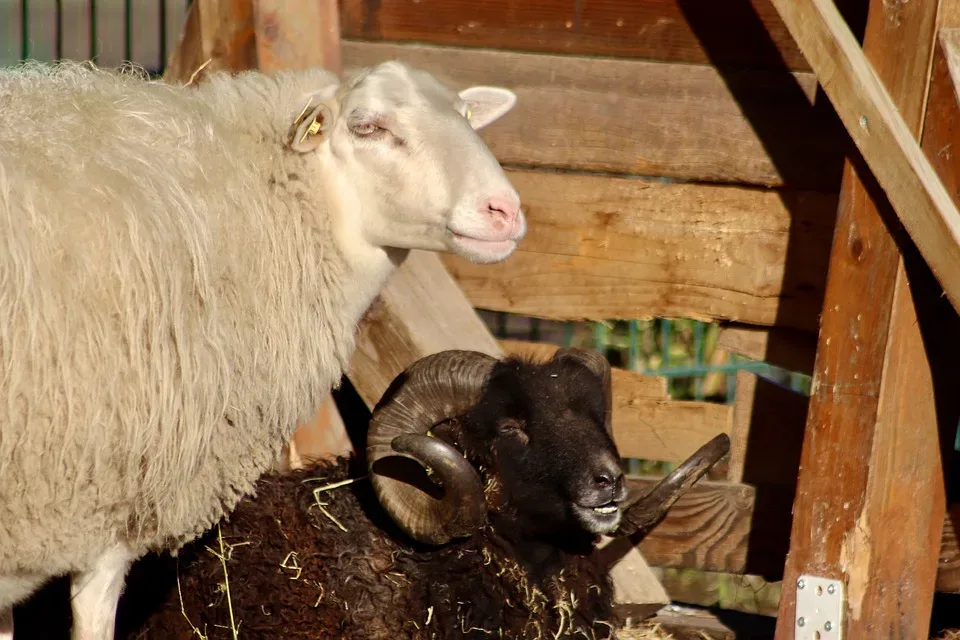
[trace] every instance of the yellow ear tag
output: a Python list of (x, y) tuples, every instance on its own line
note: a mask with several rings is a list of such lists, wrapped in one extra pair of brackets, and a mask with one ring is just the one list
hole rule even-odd
[(294, 126), (299, 126), (300, 122), (302, 121), (312, 103), (309, 100), (304, 106), (302, 110), (296, 119), (295, 118)]
[(314, 120), (304, 133), (299, 142), (302, 143), (308, 136), (315, 135), (321, 129), (322, 125), (318, 118)]
[(465, 116), (467, 120), (469, 120), (472, 114), (472, 110), (468, 107), (467, 106)]

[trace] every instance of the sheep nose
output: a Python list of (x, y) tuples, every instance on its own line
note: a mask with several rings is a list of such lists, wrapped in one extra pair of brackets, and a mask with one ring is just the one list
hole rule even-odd
[(499, 231), (513, 231), (517, 225), (520, 212), (520, 202), (518, 197), (514, 195), (502, 195), (492, 197), (487, 201), (484, 210), (491, 219), (494, 227)]
[(615, 496), (620, 493), (624, 482), (624, 474), (620, 471), (606, 470), (598, 473), (594, 476), (594, 481), (596, 488), (605, 491), (612, 491)]

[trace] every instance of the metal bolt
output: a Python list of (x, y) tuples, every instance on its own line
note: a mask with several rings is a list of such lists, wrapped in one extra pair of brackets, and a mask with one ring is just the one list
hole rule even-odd
[(804, 617), (800, 617), (797, 621), (797, 625), (802, 628), (805, 624), (805, 619)]
[(860, 127), (866, 129), (868, 125), (868, 120), (866, 116), (864, 115), (859, 118), (859, 123)]
[(799, 589), (804, 589), (805, 587), (805, 582), (803, 578), (799, 579), (797, 585)]
[(828, 593), (832, 595), (833, 594), (835, 593), (835, 586), (831, 584), (832, 585), (829, 585), (827, 589)]
[(832, 627), (832, 623), (830, 621), (826, 621), (824, 625), (824, 629), (827, 631), (831, 631)]

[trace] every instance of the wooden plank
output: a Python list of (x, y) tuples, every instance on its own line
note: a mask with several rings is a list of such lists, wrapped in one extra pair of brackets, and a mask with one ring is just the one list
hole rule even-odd
[(623, 619), (629, 617), (640, 620), (650, 617), (671, 601), (655, 573), (629, 538), (615, 538), (601, 537), (595, 556), (600, 563), (611, 567), (610, 574), (614, 589), (613, 599), (615, 612)]
[(732, 323), (726, 323), (720, 327), (717, 343), (717, 347), (744, 357), (774, 365), (790, 371), (807, 374), (812, 374), (816, 351), (816, 337), (815, 333), (777, 328), (769, 328)]
[(815, 332), (822, 303), (837, 196), (813, 192), (773, 191), (730, 186), (661, 183), (644, 180), (517, 170), (508, 173), (525, 202), (529, 232), (516, 253), (499, 265), (475, 265), (454, 256), (444, 256), (444, 262), (475, 307), (559, 320), (671, 317), (737, 320), (756, 324), (788, 326)]
[[(781, 505), (785, 504), (789, 516), (790, 496), (776, 491), (776, 487), (743, 483), (702, 481), (688, 491), (660, 524), (649, 533), (639, 546), (648, 563), (658, 568), (692, 568), (707, 571), (762, 575), (769, 580), (778, 580), (786, 553), (786, 538), (776, 539), (778, 529), (789, 529), (789, 521), (784, 519)], [(960, 593), (960, 547), (951, 518), (945, 518), (943, 528), (939, 535), (941, 552), (937, 586), (938, 591)], [(628, 476), (630, 486), (650, 488), (656, 483), (656, 478)], [(951, 507), (955, 519), (960, 517), (960, 506)], [(887, 584), (900, 584), (894, 581)]]
[[(915, 139), (916, 126), (909, 125), (891, 95), (898, 95), (899, 87), (888, 82), (886, 87), (872, 67), (831, 0), (772, 0), (817, 74), (837, 112), (891, 203), (897, 215), (937, 278), (955, 308), (960, 309), (960, 213)], [(925, 87), (914, 87), (922, 102)], [(933, 27), (933, 15), (927, 19), (927, 27)]]
[(413, 250), (396, 273), (390, 279), (361, 322), (357, 338), (357, 346), (351, 361), (349, 377), (361, 398), (372, 409), (394, 378), (417, 359), (447, 349), (475, 350), (502, 358), (502, 349), (443, 266), (437, 254)]
[(520, 99), (512, 115), (484, 131), (484, 137), (499, 160), (506, 164), (672, 177), (689, 180), (743, 183), (777, 186), (789, 181), (790, 186), (837, 191), (840, 176), (842, 131), (811, 109), (817, 82), (809, 73), (743, 72), (724, 73), (705, 66), (434, 47), (345, 41), (343, 45), (344, 68), (350, 70), (396, 58), (430, 71), (458, 89), (473, 84), (497, 84), (511, 87)]
[[(945, 505), (931, 376), (912, 298), (925, 299), (931, 292), (910, 290), (919, 283), (905, 274), (898, 245), (887, 228), (897, 217), (863, 160), (854, 154), (845, 170), (797, 489), (790, 549), (786, 564), (776, 639), (794, 638), (797, 577), (806, 573), (843, 580), (847, 583), (844, 637), (925, 637), (928, 628)], [(819, 1), (775, 2), (813, 65), (820, 72), (849, 128), (865, 113), (868, 127), (853, 132), (891, 197), (904, 213), (903, 187), (916, 177), (916, 165), (904, 167), (902, 150), (921, 127), (938, 2), (891, 5), (881, 0), (871, 1), (864, 50), (880, 78), (873, 74), (848, 38), (840, 45), (835, 38), (844, 36), (837, 16)], [(886, 112), (899, 108), (901, 121)], [(889, 154), (886, 164), (873, 154)], [(891, 104), (881, 80), (897, 104)], [(905, 256), (913, 250), (904, 242)]]
[[(661, 567), (693, 567), (709, 571), (740, 573), (746, 571), (748, 546), (754, 507), (755, 489), (749, 485), (720, 482), (700, 481), (680, 498), (663, 521), (650, 532), (638, 546), (650, 565)], [(645, 489), (652, 488), (659, 479), (632, 476), (627, 479), (630, 486)]]
[(292, 3), (281, 0), (254, 0), (253, 7), (258, 65), (261, 70), (269, 72), (281, 69), (302, 69), (314, 66), (319, 66), (339, 74), (341, 69), (340, 21), (337, 0), (312, 0), (308, 2)]
[[(781, 69), (786, 64), (789, 68), (804, 70), (809, 68), (772, 5), (766, 0), (747, 0), (736, 2), (684, 2), (680, 0), (606, 0), (602, 2), (576, 2), (572, 0), (490, 0), (480, 3), (469, 0), (433, 0), (429, 2), (371, 2), (367, 0), (343, 0), (343, 33), (346, 38), (399, 41), (570, 54), (614, 56), (700, 63), (709, 62), (723, 66)], [(716, 44), (702, 42), (704, 25), (723, 35)], [(863, 3), (840, 0), (841, 6)]]
[(164, 74), (164, 80), (185, 83), (202, 67), (205, 73), (220, 70), (238, 71), (257, 67), (252, 0), (195, 0), (189, 9), (178, 46), (172, 53)]
[[(737, 633), (714, 615), (702, 610), (692, 610), (671, 605), (649, 620), (648, 624), (657, 627), (670, 634), (671, 640), (737, 640)], [(631, 629), (626, 629), (619, 633), (623, 640), (649, 640), (649, 636), (644, 634), (644, 629), (632, 636)]]
[[(935, 52), (922, 141), (922, 147), (949, 192), (956, 196), (960, 191), (960, 167), (957, 152), (960, 147), (960, 100), (957, 93), (957, 80), (960, 64), (960, 2), (948, 2), (941, 5), (941, 24), (951, 27), (941, 31)], [(960, 593), (960, 554), (955, 533), (957, 525), (960, 521), (960, 505), (952, 504), (948, 510), (938, 568), (937, 590)], [(939, 333), (951, 336), (936, 345), (939, 357), (932, 362), (942, 368), (933, 377), (948, 387), (956, 374), (951, 368), (960, 356), (955, 336), (960, 334), (960, 318), (950, 310), (944, 309), (937, 315), (940, 323)], [(955, 392), (947, 388), (937, 392), (938, 413), (945, 429), (951, 422), (956, 424), (960, 415), (960, 400)], [(952, 441), (941, 443), (945, 452), (952, 449)], [(957, 454), (953, 451), (952, 462), (956, 464)], [(926, 336), (932, 333), (928, 325), (925, 329)]]
[(728, 405), (710, 402), (664, 399), (660, 400), (634, 396), (629, 393), (629, 386), (615, 387), (613, 415), (614, 439), (622, 457), (671, 462), (682, 462), (707, 441), (720, 433), (731, 433), (733, 421), (733, 408)]

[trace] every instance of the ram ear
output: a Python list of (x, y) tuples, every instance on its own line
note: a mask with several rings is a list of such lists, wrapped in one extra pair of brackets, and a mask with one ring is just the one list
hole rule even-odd
[(602, 386), (604, 395), (604, 425), (609, 435), (613, 438), (612, 421), (612, 380), (611, 365), (604, 355), (597, 350), (568, 347), (564, 347), (557, 350), (553, 359), (570, 359), (576, 361), (585, 366), (598, 378)]
[(328, 97), (324, 92), (309, 96), (301, 111), (292, 124), (289, 142), (290, 148), (299, 153), (310, 153), (314, 151), (328, 138), (334, 123), (334, 112), (328, 102)]

